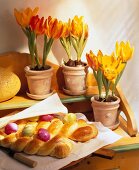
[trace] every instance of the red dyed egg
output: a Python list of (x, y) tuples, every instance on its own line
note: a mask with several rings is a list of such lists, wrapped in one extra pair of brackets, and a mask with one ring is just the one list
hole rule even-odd
[(5, 133), (8, 135), (12, 133), (13, 133), (17, 132), (18, 128), (17, 124), (15, 123), (10, 123), (6, 125), (5, 128)]
[(50, 139), (50, 135), (46, 129), (42, 128), (40, 128), (38, 132), (38, 138), (43, 141), (46, 142)]
[(49, 114), (48, 115), (44, 115), (40, 116), (40, 121), (48, 121), (48, 122), (52, 120), (54, 117), (53, 115)]

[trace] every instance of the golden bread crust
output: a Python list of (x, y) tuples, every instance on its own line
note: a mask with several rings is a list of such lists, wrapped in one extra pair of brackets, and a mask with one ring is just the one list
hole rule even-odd
[(96, 137), (98, 133), (98, 132), (97, 128), (93, 125), (89, 126), (79, 127), (78, 129), (73, 132), (73, 133), (69, 138), (75, 141), (84, 142), (85, 142), (91, 139)]

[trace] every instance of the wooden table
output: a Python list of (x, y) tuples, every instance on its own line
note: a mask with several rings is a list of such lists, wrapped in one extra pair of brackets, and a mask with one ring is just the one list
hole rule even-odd
[[(104, 167), (105, 165), (105, 161), (101, 160), (97, 160), (94, 156), (98, 155), (102, 157), (112, 158), (114, 159), (118, 159), (118, 158), (114, 156), (121, 152), (128, 151), (137, 152), (132, 150), (138, 150), (139, 148), (139, 136), (137, 132), (137, 128), (135, 119), (134, 114), (131, 109), (120, 87), (118, 85), (116, 93), (118, 97), (119, 96), (121, 100), (120, 104), (119, 115), (122, 111), (125, 115), (126, 116), (126, 120), (121, 116), (119, 116), (120, 122), (120, 126), (114, 131), (118, 134), (122, 135), (124, 137), (123, 138), (113, 144), (106, 146), (103, 148), (95, 152), (95, 154), (91, 155), (87, 158), (83, 159), (83, 163), (80, 164), (79, 168), (77, 166), (76, 169), (82, 169), (83, 166), (85, 170), (86, 168), (85, 164), (86, 165), (90, 168), (92, 169), (90, 165), (92, 165), (91, 161), (92, 162), (100, 162), (98, 161), (104, 162)], [(64, 105), (68, 108), (69, 112), (81, 112), (85, 113), (87, 117), (89, 117), (92, 121), (93, 117), (93, 112), (91, 106), (90, 99), (93, 95), (98, 93), (95, 81), (92, 75), (90, 74), (87, 75), (87, 87), (88, 87), (86, 95), (82, 96), (68, 96), (64, 94), (63, 93), (61, 89), (62, 85), (61, 83), (62, 78), (60, 74), (60, 71), (58, 66), (53, 64), (49, 64), (54, 67), (55, 72), (54, 73), (54, 77), (52, 83), (52, 87), (59, 95)], [(38, 101), (28, 98), (25, 92), (26, 91), (22, 91), (21, 95), (18, 95), (11, 99), (7, 101), (0, 103), (0, 117), (2, 117), (16, 110), (20, 110), (31, 106), (38, 102)], [(20, 64), (20, 73), (19, 75), (17, 70), (17, 75), (21, 78), (22, 82), (22, 85), (27, 86), (24, 79), (22, 81), (24, 72), (21, 70), (23, 69)], [(71, 165), (73, 165), (78, 164), (81, 160), (74, 162), (67, 166), (71, 169)], [(101, 165), (99, 168), (97, 166), (95, 167), (92, 166), (95, 170), (102, 170), (102, 169)], [(15, 55), (20, 59), (19, 55), (21, 54), (19, 53), (13, 53), (9, 55)], [(3, 67), (6, 67), (5, 63), (8, 63), (6, 62), (2, 62), (0, 63), (4, 63)], [(8, 59), (9, 61), (12, 57), (8, 55)], [(15, 71), (13, 65), (13, 70), (16, 74), (17, 67)], [(127, 167), (126, 169), (122, 169), (124, 170), (128, 170), (129, 169)], [(22, 89), (26, 89), (23, 86)], [(74, 169), (74, 166), (72, 166), (72, 169)], [(130, 165), (130, 169), (129, 170), (132, 170)], [(23, 53), (22, 55), (22, 60), (23, 58)], [(98, 159), (102, 159), (104, 158), (100, 158)], [(25, 61), (24, 64), (26, 64)], [(60, 81), (57, 80), (59, 79)], [(134, 153), (133, 154), (135, 157)], [(132, 169), (135, 170), (137, 169)]]

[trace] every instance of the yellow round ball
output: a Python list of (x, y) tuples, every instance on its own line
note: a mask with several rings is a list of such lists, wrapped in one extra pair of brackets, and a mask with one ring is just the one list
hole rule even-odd
[(0, 102), (2, 102), (7, 100), (15, 96), (18, 92), (20, 90), (21, 84), (20, 80), (17, 75), (12, 72), (8, 71), (5, 69), (0, 69)]

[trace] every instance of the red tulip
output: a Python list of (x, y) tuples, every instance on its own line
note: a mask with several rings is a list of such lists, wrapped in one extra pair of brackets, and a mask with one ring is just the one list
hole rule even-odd
[(37, 14), (35, 17), (34, 15), (31, 19), (30, 24), (31, 29), (38, 35), (44, 34), (45, 29), (44, 26), (44, 17), (41, 18), (41, 20)]

